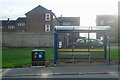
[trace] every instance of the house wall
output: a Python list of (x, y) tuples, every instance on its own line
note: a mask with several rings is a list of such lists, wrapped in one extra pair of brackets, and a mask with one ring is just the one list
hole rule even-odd
[(51, 31), (47, 33), (53, 33), (53, 29), (54, 31), (53, 26), (54, 28), (53, 23), (53, 16), (51, 13), (51, 21), (45, 21), (45, 14), (50, 12), (44, 11), (40, 10), (42, 11), (35, 9), (37, 10), (32, 11), (31, 13), (26, 15), (26, 19), (27, 23), (26, 26), (27, 32), (43, 32), (41, 33), (45, 32), (45, 28), (44, 30), (45, 26), (45, 24), (50, 24), (51, 28)]
[(53, 39), (54, 39), (53, 36), (54, 38), (53, 34), (38, 33), (34, 33), (24, 32), (25, 33), (21, 32), (17, 32), (7, 33), (6, 32), (2, 34), (2, 46), (5, 47), (53, 47), (54, 44)]
[[(25, 32), (26, 30), (26, 23), (27, 22), (23, 21), (25, 24), (24, 26), (18, 26), (18, 22), (15, 21), (13, 24), (8, 24), (8, 21), (6, 20), (5, 20), (1, 21), (2, 26), (1, 24), (2, 28), (2, 32)], [(14, 26), (16, 28), (8, 28), (8, 26)], [(9, 22), (11, 22), (10, 20)]]
[(2, 30), (2, 32), (17, 32), (17, 31), (16, 27), (15, 29), (8, 29), (8, 27), (4, 27)]

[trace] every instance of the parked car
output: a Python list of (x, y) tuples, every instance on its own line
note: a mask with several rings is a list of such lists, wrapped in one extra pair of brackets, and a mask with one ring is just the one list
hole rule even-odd
[(94, 39), (88, 39), (90, 40), (86, 39), (77, 39), (79, 40), (75, 40), (77, 41), (70, 44), (69, 45), (68, 47), (83, 48), (93, 48), (97, 47), (98, 48), (102, 48), (104, 45), (102, 40)]
[(62, 41), (59, 41), (58, 44), (58, 48), (62, 48)]

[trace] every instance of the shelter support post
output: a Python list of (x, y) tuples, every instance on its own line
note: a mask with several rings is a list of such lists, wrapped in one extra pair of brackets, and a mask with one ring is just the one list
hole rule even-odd
[(109, 56), (109, 65), (110, 63), (110, 36), (108, 36), (108, 40), (109, 44), (108, 42), (109, 46), (108, 50), (109, 49), (108, 51), (109, 53), (108, 52)]
[(58, 33), (54, 32), (54, 66), (56, 66), (57, 60), (57, 51), (58, 53), (57, 48), (57, 34)]
[(104, 60), (107, 60), (107, 36), (105, 32), (104, 35)]

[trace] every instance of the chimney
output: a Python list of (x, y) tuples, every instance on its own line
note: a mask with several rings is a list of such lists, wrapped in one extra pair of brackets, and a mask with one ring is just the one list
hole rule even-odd
[(52, 10), (48, 10), (51, 12), (52, 12)]
[(9, 23), (9, 19), (8, 17), (8, 21)]
[(8, 17), (7, 24), (9, 23), (9, 19)]

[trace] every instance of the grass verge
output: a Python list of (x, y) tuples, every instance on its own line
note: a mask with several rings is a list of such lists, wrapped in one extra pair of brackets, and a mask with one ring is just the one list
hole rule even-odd
[[(8, 68), (19, 67), (30, 66), (31, 64), (31, 51), (35, 49), (33, 48), (3, 48), (2, 51), (2, 67), (4, 68)], [(39, 48), (37, 49), (42, 49), (46, 50), (45, 54), (46, 58), (46, 61), (48, 61), (52, 63), (53, 63), (54, 55), (54, 49), (52, 48)], [(118, 59), (120, 63), (120, 59), (117, 57), (119, 56), (118, 53), (118, 49), (116, 48), (112, 48), (110, 51), (111, 56), (111, 60), (114, 61), (118, 62)], [(94, 54), (93, 56), (95, 56)], [(67, 57), (69, 57), (68, 55)], [(78, 57), (77, 55), (76, 57)]]
[[(17, 67), (30, 66), (31, 64), (31, 51), (35, 49), (33, 48), (3, 48), (2, 51), (2, 66), (3, 68), (7, 68), (10, 67), (8, 68)], [(45, 53), (46, 59), (46, 61), (50, 60), (48, 61), (53, 61), (53, 48), (40, 48), (38, 49), (42, 49), (46, 50), (46, 55)]]

